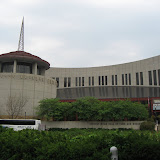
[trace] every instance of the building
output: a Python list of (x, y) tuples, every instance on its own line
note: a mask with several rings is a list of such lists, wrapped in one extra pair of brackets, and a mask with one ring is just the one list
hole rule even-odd
[(138, 61), (127, 63), (117, 65), (97, 67), (83, 68), (58, 68), (52, 67), (46, 71), (46, 76), (55, 79), (57, 82), (57, 96), (61, 101), (65, 101), (72, 102), (78, 98), (91, 96), (105, 101), (124, 99), (128, 98), (134, 101), (140, 101), (145, 104), (149, 104), (150, 110), (155, 110), (154, 104), (156, 104), (156, 110), (160, 110), (160, 56), (157, 56)]
[[(13, 118), (17, 114), (22, 117), (26, 116), (33, 117), (36, 115), (36, 111), (35, 107), (38, 106), (39, 101), (46, 98), (55, 98), (56, 96), (56, 88), (57, 84), (56, 81), (50, 78), (45, 76), (45, 72), (48, 68), (49, 70), (50, 64), (46, 61), (45, 61), (38, 57), (26, 52), (22, 51), (14, 51), (16, 52), (12, 52), (0, 55), (0, 106), (1, 104), (0, 110), (0, 114), (2, 118), (8, 115), (14, 114)], [(17, 108), (17, 104), (19, 100), (21, 104), (22, 103), (24, 103), (25, 100), (26, 102), (23, 108)]]
[[(62, 101), (66, 101), (70, 102), (74, 101), (79, 98), (86, 97), (94, 97), (100, 100), (107, 101), (123, 99), (130, 99), (133, 101), (140, 101), (145, 104), (148, 104), (149, 109), (151, 112), (156, 111), (160, 111), (160, 55), (146, 59), (138, 61), (122, 64), (117, 65), (96, 67), (84, 68), (62, 68), (50, 67), (50, 65), (47, 61), (43, 60), (39, 57), (33, 55), (24, 51), (24, 27), (23, 18), (22, 24), (18, 48), (18, 51), (8, 53), (0, 55), (0, 116), (9, 116), (9, 110), (15, 114), (14, 112), (18, 112), (22, 117), (27, 116), (36, 116), (36, 111), (35, 107), (38, 106), (40, 100), (47, 98), (58, 98)], [(18, 106), (13, 102), (19, 101), (23, 102), (25, 98), (26, 102), (23, 108), (19, 109), (12, 106)]]

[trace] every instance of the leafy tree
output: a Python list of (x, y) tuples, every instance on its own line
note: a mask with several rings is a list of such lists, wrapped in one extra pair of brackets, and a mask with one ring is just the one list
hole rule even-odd
[(59, 100), (57, 99), (46, 99), (42, 100), (39, 102), (40, 104), (37, 109), (38, 110), (37, 112), (38, 116), (46, 118), (48, 120), (52, 118), (52, 119), (56, 118), (59, 114), (57, 110), (59, 110)]
[(40, 117), (44, 117), (48, 119), (59, 120), (59, 121), (66, 120), (79, 120), (90, 121), (97, 120), (101, 121), (116, 120), (122, 120), (126, 119), (131, 120), (143, 120), (148, 118), (148, 112), (145, 105), (142, 104), (137, 102), (132, 102), (129, 100), (121, 101), (123, 100), (107, 102), (100, 101), (92, 97), (87, 97), (85, 98), (81, 98), (76, 101), (72, 103), (65, 102), (61, 102), (57, 99), (47, 99), (40, 101), (40, 104), (38, 108), (38, 114)]
[(88, 121), (91, 120), (95, 120), (95, 117), (98, 111), (100, 101), (92, 97), (87, 97), (85, 98), (81, 98), (74, 102), (73, 102), (72, 106), (73, 104), (73, 109), (71, 109), (75, 112), (74, 113), (78, 115), (78, 119), (80, 120), (84, 120)]

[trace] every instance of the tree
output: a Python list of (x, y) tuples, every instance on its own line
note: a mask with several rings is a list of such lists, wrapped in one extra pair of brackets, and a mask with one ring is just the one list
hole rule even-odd
[(23, 96), (20, 94), (19, 95), (15, 94), (16, 95), (12, 95), (8, 96), (6, 103), (7, 112), (10, 117), (10, 118), (15, 119), (20, 115), (23, 109), (27, 103), (28, 102), (28, 98)]
[(48, 120), (52, 118), (53, 120), (57, 118), (59, 119), (59, 116), (61, 116), (60, 113), (60, 103), (58, 99), (44, 99), (39, 102), (40, 104), (37, 108), (37, 112), (38, 116), (43, 117), (44, 117)]

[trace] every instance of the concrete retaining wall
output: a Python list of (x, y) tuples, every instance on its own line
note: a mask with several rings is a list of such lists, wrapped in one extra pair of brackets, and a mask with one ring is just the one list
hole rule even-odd
[(46, 129), (51, 128), (65, 128), (63, 129), (68, 128), (68, 129), (73, 128), (96, 128), (111, 129), (115, 129), (122, 128), (129, 129), (131, 128), (136, 130), (140, 129), (140, 124), (144, 121), (102, 121), (104, 122), (100, 121), (42, 121), (42, 125), (45, 125), (46, 127)]

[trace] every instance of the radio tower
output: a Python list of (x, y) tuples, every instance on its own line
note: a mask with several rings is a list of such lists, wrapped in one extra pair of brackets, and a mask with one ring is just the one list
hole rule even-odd
[(18, 51), (24, 51), (24, 17), (23, 17), (21, 29), (19, 40), (18, 49)]

